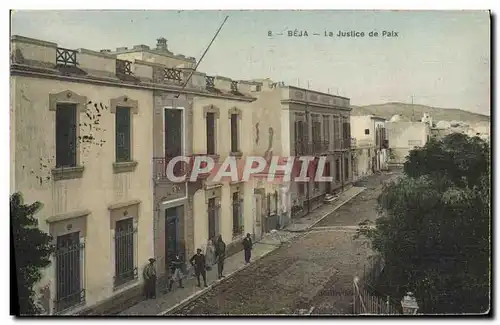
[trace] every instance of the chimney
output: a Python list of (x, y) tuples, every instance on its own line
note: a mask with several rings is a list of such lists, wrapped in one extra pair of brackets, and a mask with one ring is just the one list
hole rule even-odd
[(161, 37), (157, 39), (157, 43), (156, 48), (157, 50), (168, 51), (167, 42), (167, 40), (163, 37)]

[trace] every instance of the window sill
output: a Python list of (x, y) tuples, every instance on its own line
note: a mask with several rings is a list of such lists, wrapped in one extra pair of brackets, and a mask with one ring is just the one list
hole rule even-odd
[(241, 158), (242, 156), (242, 152), (238, 151), (236, 152), (230, 152), (230, 156), (237, 157), (237, 158)]
[(131, 172), (135, 170), (138, 164), (138, 162), (136, 161), (128, 161), (126, 162), (114, 162), (113, 165), (113, 171), (115, 174), (120, 173)]
[(55, 181), (63, 180), (76, 179), (82, 178), (84, 170), (84, 166), (75, 166), (73, 167), (60, 167), (52, 169), (51, 172), (52, 176)]

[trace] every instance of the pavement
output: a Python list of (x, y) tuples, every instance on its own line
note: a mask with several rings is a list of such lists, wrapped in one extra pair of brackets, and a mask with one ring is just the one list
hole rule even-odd
[(184, 280), (184, 288), (178, 288), (176, 283), (174, 284), (173, 291), (165, 294), (159, 293), (156, 299), (144, 300), (118, 314), (123, 316), (142, 315), (162, 315), (169, 314), (198, 298), (206, 293), (211, 291), (222, 283), (229, 280), (234, 276), (284, 245), (291, 242), (295, 238), (301, 236), (345, 204), (364, 191), (364, 187), (354, 186), (341, 193), (335, 201), (321, 206), (302, 218), (296, 220), (290, 225), (283, 230), (273, 231), (273, 233), (265, 235), (260, 241), (255, 243), (252, 252), (252, 260), (250, 264), (245, 264), (242, 251), (225, 259), (224, 273), (225, 277), (219, 280), (216, 273), (216, 267), (207, 272), (207, 283), (210, 285), (206, 288), (196, 287), (196, 279), (193, 277)]

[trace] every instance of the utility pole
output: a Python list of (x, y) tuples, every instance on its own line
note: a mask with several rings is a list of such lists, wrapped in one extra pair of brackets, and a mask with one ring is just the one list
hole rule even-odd
[[(195, 71), (196, 71), (199, 65), (208, 51), (211, 46), (229, 17), (230, 16), (226, 16), (224, 20), (220, 26), (216, 33), (207, 47), (191, 73), (190, 74), (182, 86), (181, 90), (183, 90), (186, 86), (191, 78), (194, 72)], [(177, 98), (180, 96), (180, 92), (176, 95), (176, 99)]]

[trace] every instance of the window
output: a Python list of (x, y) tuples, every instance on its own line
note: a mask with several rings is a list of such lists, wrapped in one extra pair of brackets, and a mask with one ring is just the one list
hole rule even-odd
[(340, 159), (336, 159), (335, 164), (335, 170), (336, 168), (335, 173), (336, 177), (335, 178), (338, 183), (341, 179), (340, 174), (341, 176), (340, 171), (341, 173)]
[(342, 119), (342, 123), (343, 139), (350, 139), (350, 124), (347, 118), (343, 117)]
[(126, 162), (131, 161), (131, 145), (130, 141), (131, 129), (131, 123), (130, 107), (117, 107), (115, 115), (115, 146), (116, 162)]
[(344, 167), (345, 175), (345, 179), (346, 181), (349, 177), (349, 160), (346, 156), (344, 159)]
[(236, 153), (234, 152), (239, 152), (239, 148), (238, 141), (239, 140), (238, 133), (238, 114), (231, 114), (231, 152)]
[(77, 121), (77, 106), (73, 104), (58, 104), (56, 108), (56, 167), (75, 167), (77, 163)]
[(233, 236), (241, 235), (242, 234), (244, 229), (243, 228), (242, 212), (239, 192), (234, 192), (232, 195), (232, 206), (233, 228)]
[(365, 135), (369, 135), (370, 133), (369, 129), (365, 129), (364, 131)]
[(64, 311), (85, 301), (85, 291), (83, 287), (83, 269), (82, 264), (84, 249), (84, 245), (80, 243), (80, 232), (74, 232), (57, 237), (56, 242), (55, 264), (56, 272), (56, 289), (55, 312), (58, 313)]
[(295, 142), (295, 153), (296, 155), (300, 155), (304, 154), (305, 144), (306, 138), (305, 140), (304, 127), (304, 122), (300, 120), (299, 120), (295, 122), (294, 138)]
[(114, 240), (115, 244), (115, 271), (114, 286), (119, 286), (129, 282), (137, 278), (137, 269), (135, 265), (135, 255), (134, 253), (136, 229), (134, 226), (134, 218), (128, 218), (116, 222), (115, 227), (115, 236)]
[(216, 140), (215, 133), (215, 113), (209, 111), (206, 115), (206, 126), (207, 148), (207, 154), (210, 155), (214, 155), (215, 153)]
[(256, 87), (256, 91), (259, 92), (260, 92), (262, 88), (261, 85), (257, 85)]
[(330, 139), (330, 118), (328, 115), (324, 115), (323, 118), (323, 137), (324, 141), (328, 142)]
[[(167, 164), (173, 157), (183, 156), (183, 131), (182, 127), (183, 111), (180, 109), (173, 109), (167, 108), (164, 110), (165, 140), (164, 139), (165, 147), (165, 156)], [(181, 176), (183, 171), (183, 163), (179, 162), (174, 165), (173, 171), (174, 175)]]

